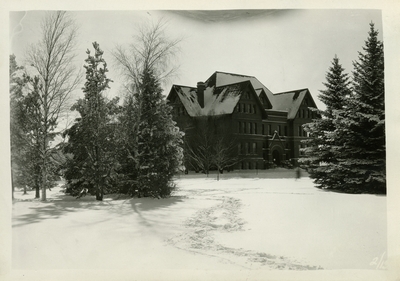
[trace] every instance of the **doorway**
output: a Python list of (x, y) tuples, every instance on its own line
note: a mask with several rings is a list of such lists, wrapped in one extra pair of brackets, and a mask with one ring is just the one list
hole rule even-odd
[(272, 159), (274, 164), (278, 166), (281, 164), (281, 156), (278, 150), (274, 150), (272, 154), (272, 158), (274, 159)]

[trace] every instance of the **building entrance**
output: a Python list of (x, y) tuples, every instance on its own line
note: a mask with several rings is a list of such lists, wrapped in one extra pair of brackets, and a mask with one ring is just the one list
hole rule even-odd
[(278, 150), (274, 150), (272, 154), (272, 158), (274, 159), (272, 159), (274, 164), (279, 166), (281, 163), (281, 156)]

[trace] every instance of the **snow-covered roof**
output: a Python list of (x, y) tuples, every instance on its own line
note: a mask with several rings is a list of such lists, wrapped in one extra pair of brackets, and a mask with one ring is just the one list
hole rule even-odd
[(214, 115), (231, 114), (239, 100), (241, 95), (248, 84), (248, 81), (236, 83), (217, 87), (214, 85), (206, 87), (204, 91), (204, 106), (203, 108), (199, 105), (197, 95), (197, 88), (175, 85), (173, 85), (173, 88), (179, 97), (182, 103), (185, 107), (189, 115), (193, 117), (197, 116)]
[[(236, 74), (217, 71), (209, 77), (206, 81), (205, 83), (209, 85), (214, 85), (217, 87), (230, 84), (247, 81), (250, 81), (254, 89), (263, 89), (266, 95), (272, 104), (273, 105), (272, 99), (273, 97), (273, 93), (255, 77), (251, 76)], [(259, 95), (258, 91), (256, 95)]]
[(313, 106), (316, 107), (315, 103), (308, 89), (303, 89), (273, 94), (270, 90), (263, 85), (259, 80), (252, 76), (241, 75), (222, 72), (217, 71), (210, 76), (204, 83), (205, 87), (204, 92), (204, 108), (201, 107), (198, 102), (197, 88), (177, 85), (173, 85), (168, 100), (173, 92), (176, 92), (180, 100), (188, 112), (189, 116), (197, 116), (214, 115), (231, 114), (239, 100), (246, 87), (250, 86), (254, 91), (260, 103), (260, 98), (265, 95), (270, 103), (267, 109), (275, 111), (287, 112), (287, 119), (294, 119), (306, 95), (309, 95)]
[(295, 90), (281, 93), (278, 93), (274, 94), (274, 105), (273, 109), (276, 110), (283, 110), (288, 112), (287, 118), (289, 119), (293, 119), (295, 118), (298, 111), (302, 102), (309, 91), (308, 89), (303, 89), (299, 90)]

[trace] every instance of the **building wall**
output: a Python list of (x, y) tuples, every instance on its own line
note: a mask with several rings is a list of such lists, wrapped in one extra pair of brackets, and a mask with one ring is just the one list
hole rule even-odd
[(288, 137), (290, 133), (287, 121), (287, 112), (270, 110), (267, 110), (268, 115), (267, 119), (263, 120), (264, 130), (266, 137), (264, 148), (264, 152), (265, 166), (269, 167), (272, 165), (282, 165), (284, 161), (288, 159), (289, 152), (288, 141)]
[(240, 160), (235, 167), (237, 169), (264, 169), (263, 152), (263, 142), (265, 137), (262, 133), (263, 116), (262, 112), (262, 108), (258, 102), (254, 92), (252, 92), (248, 89), (245, 94), (242, 95), (232, 114), (232, 126), (237, 138), (237, 156)]
[(301, 154), (300, 149), (304, 147), (304, 144), (301, 142), (309, 137), (308, 136), (303, 127), (303, 125), (312, 122), (312, 118), (316, 118), (316, 114), (307, 107), (311, 106), (303, 101), (297, 113), (295, 118), (291, 121), (291, 125), (293, 134), (291, 141), (291, 149), (292, 153), (291, 157), (293, 160), (293, 164), (297, 165), (297, 161)]
[[(312, 121), (315, 116), (307, 107), (312, 106), (305, 100), (300, 107), (296, 116), (293, 120), (288, 119), (286, 111), (266, 110), (268, 116), (263, 115), (260, 104), (256, 100), (255, 93), (248, 90), (247, 93), (243, 94), (232, 114), (227, 114), (216, 118), (216, 130), (228, 130), (234, 135), (234, 139), (237, 143), (237, 149), (236, 156), (239, 160), (233, 169), (264, 169), (270, 167), (274, 164), (281, 165), (286, 161), (290, 161), (292, 164), (297, 165), (297, 160), (300, 155), (301, 141), (307, 138), (303, 125)], [(173, 118), (181, 130), (188, 134), (196, 130), (195, 125), (194, 118), (189, 116), (179, 98), (175, 98), (169, 103), (173, 108)]]

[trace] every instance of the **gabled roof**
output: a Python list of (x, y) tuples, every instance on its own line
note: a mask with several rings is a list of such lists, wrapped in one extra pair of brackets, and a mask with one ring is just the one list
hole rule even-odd
[(232, 113), (240, 98), (242, 93), (251, 85), (249, 81), (243, 81), (245, 82), (234, 83), (229, 85), (225, 85), (217, 87), (214, 85), (208, 86), (207, 83), (204, 92), (204, 108), (201, 108), (198, 102), (197, 95), (197, 89), (192, 87), (173, 85), (169, 98), (174, 90), (191, 117), (197, 116), (230, 114)]
[(256, 78), (254, 76), (250, 76), (230, 73), (229, 73), (217, 71), (211, 75), (206, 81), (206, 85), (214, 85), (217, 87), (230, 84), (246, 81), (250, 81), (254, 89), (263, 89), (267, 97), (272, 104), (273, 106), (273, 100), (272, 102), (273, 94), (273, 93)]
[(305, 97), (306, 97), (308, 94), (311, 99), (314, 107), (316, 107), (315, 103), (308, 89), (299, 89), (301, 90), (296, 90), (274, 94), (274, 105), (273, 109), (276, 110), (283, 110), (288, 112), (288, 119), (294, 119)]

